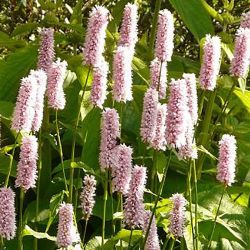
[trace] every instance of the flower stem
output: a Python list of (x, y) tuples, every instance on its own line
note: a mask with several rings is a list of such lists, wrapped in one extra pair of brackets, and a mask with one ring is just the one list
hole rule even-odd
[(157, 183), (154, 183), (157, 181), (155, 177), (156, 177), (157, 169), (157, 152), (158, 151), (154, 150), (153, 157), (153, 163), (151, 175), (151, 190), (152, 192), (156, 192), (155, 186), (156, 188)]
[(107, 203), (108, 187), (108, 174), (107, 170), (105, 174), (104, 185), (104, 195), (103, 200), (104, 198), (103, 212), (103, 216), (102, 231), (102, 246), (103, 248), (105, 237), (105, 230), (106, 214), (106, 207)]
[(132, 237), (133, 233), (133, 229), (131, 229), (130, 234), (129, 240), (128, 249), (129, 250), (131, 246)]
[(168, 250), (170, 250), (174, 249), (175, 241), (175, 239), (171, 239), (170, 242), (170, 246), (169, 244)]
[[(82, 94), (80, 99), (80, 103), (79, 110), (78, 110), (76, 122), (74, 127), (73, 138), (72, 146), (71, 157), (71, 162), (72, 164), (75, 160), (75, 152), (76, 140), (77, 130), (79, 123), (80, 119), (81, 109), (82, 103), (84, 99), (84, 96), (88, 80), (91, 68), (89, 67), (85, 83), (82, 90)], [(70, 177), (69, 194), (69, 199), (68, 199), (70, 203), (72, 203), (73, 187), (74, 173), (74, 169), (71, 165), (70, 168)]]
[(172, 152), (172, 149), (169, 154), (169, 158), (166, 166), (164, 170), (163, 176), (161, 181), (157, 196), (155, 202), (153, 209), (152, 214), (149, 221), (149, 225), (148, 225), (147, 229), (143, 243), (143, 245), (142, 249), (146, 248), (145, 247), (145, 246), (149, 232), (152, 222), (154, 215), (155, 214), (157, 205), (160, 197), (162, 193), (166, 177), (168, 169), (170, 164)]
[(219, 203), (216, 213), (215, 219), (214, 222), (212, 231), (210, 237), (207, 250), (209, 250), (211, 246), (212, 239), (215, 229), (217, 221), (217, 220), (219, 213), (220, 208), (222, 201), (224, 195), (226, 190), (226, 186), (225, 186), (222, 193)]
[[(82, 241), (83, 245), (84, 245), (86, 233), (87, 230), (88, 220), (85, 220), (85, 224), (83, 233), (83, 237)], [(85, 250), (85, 247), (84, 248)]]
[(23, 236), (23, 209), (24, 195), (24, 191), (22, 187), (20, 190), (20, 205), (19, 214), (20, 218), (19, 221), (19, 226), (18, 243), (18, 250), (23, 250), (22, 236)]

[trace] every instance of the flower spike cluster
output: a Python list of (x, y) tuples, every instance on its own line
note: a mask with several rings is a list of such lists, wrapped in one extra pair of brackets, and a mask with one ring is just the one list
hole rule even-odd
[(250, 11), (246, 12), (248, 13), (243, 13), (241, 17), (241, 21), (240, 26), (241, 28), (245, 28), (246, 30), (246, 28), (250, 29)]
[(236, 151), (237, 149), (235, 136), (226, 134), (222, 136), (222, 138), (219, 143), (219, 158), (217, 176), (217, 180), (226, 185), (229, 186), (234, 182), (235, 175), (236, 161)]

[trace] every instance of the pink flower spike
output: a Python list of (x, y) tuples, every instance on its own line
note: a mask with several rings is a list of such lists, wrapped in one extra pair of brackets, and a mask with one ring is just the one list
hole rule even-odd
[(2, 187), (1, 189), (0, 187), (0, 236), (8, 240), (10, 240), (14, 238), (16, 233), (16, 227), (15, 200), (15, 194), (12, 190), (11, 188)]
[(157, 110), (156, 127), (155, 131), (154, 136), (150, 144), (155, 150), (163, 150), (163, 152), (166, 148), (165, 129), (166, 131), (166, 120), (167, 108), (166, 104), (162, 104), (158, 103)]
[(236, 141), (235, 137), (232, 135), (224, 134), (221, 139), (219, 143), (219, 160), (217, 168), (218, 168), (217, 173), (217, 180), (224, 184), (230, 187), (232, 183), (234, 183), (235, 176), (236, 160), (236, 152), (237, 148)]
[(131, 55), (130, 48), (125, 46), (118, 46), (117, 50), (114, 56), (113, 69), (113, 76), (114, 80), (113, 91), (113, 99), (118, 102), (123, 102), (130, 101), (133, 99), (132, 94), (132, 74), (131, 59)]
[(138, 8), (136, 4), (127, 3), (124, 9), (122, 23), (120, 31), (120, 36), (119, 45), (127, 46), (130, 47), (131, 51), (134, 51), (134, 48), (138, 38), (137, 37), (138, 29), (137, 31), (137, 27), (138, 13), (137, 15)]
[(32, 76), (36, 79), (37, 89), (35, 107), (35, 112), (33, 121), (32, 126), (32, 130), (36, 132), (38, 132), (41, 127), (43, 119), (44, 100), (45, 93), (46, 89), (47, 81), (47, 76), (44, 70), (38, 70), (34, 71), (32, 70), (30, 74)]
[(159, 58), (161, 62), (162, 61), (171, 61), (172, 53), (173, 55), (174, 44), (173, 39), (174, 41), (174, 21), (172, 13), (169, 10), (165, 9), (159, 12), (158, 23), (158, 27), (155, 46), (155, 57)]
[(175, 195), (174, 193), (170, 199), (173, 203), (173, 208), (170, 214), (170, 222), (169, 229), (170, 233), (174, 235), (174, 237), (183, 237), (184, 232), (185, 220), (185, 213), (186, 209), (185, 207), (187, 203), (186, 199), (184, 198), (182, 194), (180, 194), (176, 193)]
[(108, 24), (109, 16), (109, 12), (105, 7), (99, 6), (95, 6), (92, 10), (90, 14), (84, 46), (84, 58), (85, 64), (91, 66), (95, 66), (100, 60), (104, 51), (105, 40), (106, 34), (106, 29)]
[(231, 75), (238, 77), (245, 78), (249, 69), (250, 59), (250, 29), (247, 29), (239, 28), (236, 34), (235, 45), (234, 56), (231, 62), (230, 71)]
[(97, 64), (94, 68), (93, 71), (93, 80), (90, 98), (90, 100), (93, 106), (98, 106), (96, 107), (102, 108), (105, 100), (106, 99), (107, 89), (107, 78), (109, 67), (108, 63), (102, 58), (103, 59), (99, 62)]
[(15, 183), (15, 186), (18, 187), (22, 188), (26, 191), (30, 188), (34, 188), (36, 183), (37, 175), (37, 170), (38, 148), (38, 144), (37, 139), (36, 137), (32, 135), (28, 135), (28, 136), (23, 137), (22, 142), (20, 155), (20, 159), (17, 166), (17, 175)]
[(187, 91), (188, 105), (188, 110), (190, 114), (192, 121), (192, 122), (194, 126), (197, 122), (198, 118), (198, 101), (196, 83), (196, 79), (195, 74), (183, 74), (183, 77), (186, 82)]
[(131, 177), (132, 165), (132, 148), (123, 144), (122, 144), (115, 147), (112, 152), (112, 181), (113, 191), (116, 191), (124, 195), (128, 194), (129, 185)]
[(147, 175), (146, 177), (146, 168), (144, 167), (135, 165), (132, 174), (128, 195), (124, 204), (124, 219), (125, 225), (129, 227), (130, 229), (139, 228), (143, 228), (144, 222), (144, 214), (145, 210), (144, 209), (143, 198)]
[(204, 51), (200, 73), (200, 84), (202, 89), (207, 90), (213, 91), (216, 86), (216, 83), (217, 77), (219, 73), (220, 67), (221, 47), (221, 42), (219, 37), (217, 36), (206, 35), (206, 38), (203, 50)]
[(83, 214), (85, 220), (89, 220), (90, 217), (95, 204), (95, 199), (96, 185), (96, 181), (94, 176), (85, 175), (83, 182), (83, 189), (80, 197), (82, 210)]
[(110, 168), (112, 164), (112, 148), (113, 150), (117, 143), (117, 138), (120, 138), (120, 131), (119, 116), (116, 110), (114, 109), (107, 108), (102, 112), (101, 131), (101, 137), (100, 150), (99, 161), (102, 172), (103, 171)]
[(48, 103), (50, 107), (57, 110), (60, 109), (60, 110), (64, 109), (66, 102), (64, 93), (63, 86), (64, 81), (67, 68), (67, 62), (65, 61), (61, 61), (58, 57), (57, 61), (52, 64), (48, 74), (48, 85), (46, 94), (47, 94), (48, 99)]
[[(147, 240), (145, 246), (144, 250), (160, 250), (160, 246), (159, 239), (157, 232), (157, 226), (155, 220), (155, 216), (154, 216), (151, 224)], [(146, 234), (149, 224), (152, 213), (151, 211), (145, 211), (144, 220), (144, 226), (143, 230), (145, 234)]]
[(34, 109), (36, 101), (37, 85), (37, 79), (33, 76), (29, 75), (29, 76), (22, 79), (21, 81), (21, 85), (18, 93), (16, 105), (14, 110), (12, 123), (11, 128), (17, 132), (22, 131), (26, 132), (30, 132), (32, 127), (32, 123), (34, 118), (35, 113), (35, 109)]
[(54, 59), (55, 52), (54, 51), (54, 30), (51, 28), (43, 28), (41, 32), (40, 33), (41, 38), (40, 45), (38, 61), (38, 67), (39, 69), (43, 69), (47, 74), (48, 72), (48, 71), (51, 66)]
[(179, 149), (181, 146), (185, 145), (186, 141), (186, 137), (187, 119), (188, 115), (187, 98), (187, 93), (186, 84), (185, 80), (181, 79), (182, 80), (176, 80), (172, 79), (170, 86), (170, 92), (169, 101), (167, 105), (167, 109), (166, 128), (166, 140), (168, 145)]
[(145, 142), (150, 143), (154, 137), (154, 135), (156, 127), (157, 111), (158, 101), (158, 93), (155, 89), (149, 88), (145, 94), (144, 96), (143, 105), (143, 110), (141, 122), (140, 134), (142, 138), (142, 141)]
[(75, 232), (73, 220), (73, 208), (72, 204), (70, 204), (62, 203), (59, 210), (59, 222), (57, 236), (57, 246), (60, 248), (66, 248), (71, 245), (76, 237)]
[(151, 84), (150, 87), (159, 91), (159, 99), (165, 99), (166, 97), (167, 79), (167, 64), (166, 62), (162, 62), (157, 58), (156, 58), (151, 62), (150, 69), (150, 80)]
[(242, 28), (246, 28), (250, 29), (250, 11), (246, 12), (248, 13), (243, 13), (241, 17), (241, 21), (240, 26)]

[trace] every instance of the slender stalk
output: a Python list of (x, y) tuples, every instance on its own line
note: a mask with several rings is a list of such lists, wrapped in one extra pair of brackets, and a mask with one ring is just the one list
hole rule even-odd
[(130, 234), (129, 240), (128, 249), (129, 250), (131, 246), (132, 237), (133, 231), (133, 229), (131, 229)]
[[(89, 67), (85, 83), (82, 90), (82, 94), (80, 99), (80, 103), (79, 110), (78, 110), (76, 122), (74, 127), (73, 140), (72, 145), (71, 158), (71, 162), (72, 164), (75, 160), (75, 150), (76, 142), (77, 128), (79, 124), (80, 119), (81, 109), (82, 103), (84, 99), (84, 96), (88, 80), (91, 68)], [(71, 165), (70, 168), (70, 177), (69, 194), (69, 200), (70, 204), (72, 202), (73, 188), (74, 169)]]
[(205, 96), (205, 92), (206, 91), (202, 90), (199, 100), (200, 100), (199, 103), (198, 115), (200, 118), (202, 113), (204, 101)]
[(6, 178), (5, 183), (5, 187), (9, 186), (8, 185), (9, 180), (13, 164), (13, 162), (15, 151), (17, 144), (17, 140), (20, 133), (19, 131), (17, 135), (16, 135), (14, 144), (11, 155), (10, 156), (9, 170), (7, 175)]
[(2, 236), (0, 237), (1, 241), (1, 246), (0, 244), (1, 249), (5, 249), (4, 244), (4, 240)]
[(19, 225), (18, 242), (18, 250), (23, 250), (22, 236), (23, 236), (23, 209), (24, 195), (24, 191), (22, 187), (20, 190), (20, 205), (19, 214), (20, 218), (19, 221)]
[(111, 176), (111, 171), (109, 171), (108, 174), (109, 191), (111, 202), (111, 212), (112, 216), (111, 220), (112, 232), (112, 236), (116, 235), (115, 234), (115, 225), (113, 217), (114, 212), (113, 199), (112, 183)]
[(68, 192), (67, 181), (65, 171), (64, 160), (62, 146), (60, 135), (58, 121), (58, 112), (56, 109), (55, 115), (55, 119), (56, 129), (57, 137), (59, 148), (59, 152), (62, 168), (63, 175), (65, 187), (66, 192)]
[(153, 163), (151, 175), (151, 191), (154, 192), (157, 190), (155, 188), (157, 183), (154, 182), (157, 181), (155, 177), (157, 172), (157, 152), (158, 151), (154, 150), (153, 157)]
[(194, 181), (195, 195), (195, 236), (196, 250), (199, 250), (199, 237), (198, 220), (198, 196), (197, 183), (197, 179), (196, 168), (195, 161), (193, 158), (192, 162), (193, 170)]
[[(83, 233), (83, 237), (82, 241), (83, 245), (84, 245), (86, 233), (87, 230), (88, 220), (85, 220), (85, 224)], [(85, 250), (85, 247), (84, 248)]]
[(171, 239), (170, 244), (168, 248), (168, 250), (170, 250), (174, 249), (175, 241), (175, 239)]
[(225, 194), (226, 188), (228, 186), (225, 186), (222, 193), (219, 203), (216, 214), (214, 222), (212, 231), (210, 237), (208, 245), (208, 248), (207, 249), (209, 250), (211, 246), (212, 239), (215, 229), (217, 220), (219, 213), (220, 208), (224, 194)]
[(167, 245), (169, 241), (169, 237), (166, 237), (166, 239), (163, 245), (162, 250), (166, 250)]
[[(120, 200), (120, 212), (124, 213), (123, 212), (123, 202), (122, 193), (119, 194)], [(123, 226), (122, 223), (122, 218), (120, 221), (120, 229), (121, 231)], [(120, 241), (120, 246), (122, 250), (123, 248), (123, 244), (121, 239)]]
[(107, 170), (105, 174), (104, 187), (104, 195), (103, 200), (104, 198), (103, 212), (103, 216), (102, 231), (102, 246), (103, 248), (105, 237), (105, 230), (106, 214), (106, 207), (107, 203), (108, 187), (108, 174)]
[(160, 197), (162, 193), (166, 177), (168, 169), (170, 164), (172, 152), (172, 149), (169, 154), (169, 158), (166, 166), (164, 170), (163, 177), (161, 181), (159, 189), (155, 202), (153, 209), (152, 214), (149, 221), (149, 225), (148, 225), (147, 229), (143, 243), (143, 245), (142, 249), (144, 249), (147, 239), (152, 222), (154, 215), (155, 214), (157, 205)]

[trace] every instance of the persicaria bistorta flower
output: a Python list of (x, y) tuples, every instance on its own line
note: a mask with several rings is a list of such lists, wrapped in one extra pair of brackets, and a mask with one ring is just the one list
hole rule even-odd
[(100, 152), (99, 161), (101, 168), (101, 170), (109, 169), (111, 167), (112, 163), (112, 149), (116, 146), (117, 142), (117, 139), (120, 138), (119, 116), (115, 109), (106, 108), (103, 112), (102, 114), (101, 129), (101, 135)]
[(249, 68), (250, 58), (250, 28), (247, 29), (239, 28), (236, 34), (235, 47), (234, 52), (234, 56), (231, 62), (230, 71), (231, 75), (244, 78), (246, 77)]
[(158, 93), (155, 89), (149, 88), (145, 94), (143, 102), (143, 110), (141, 122), (140, 134), (142, 138), (142, 141), (149, 143), (151, 142), (154, 136), (156, 125), (157, 112), (158, 102)]
[(17, 167), (17, 177), (15, 182), (15, 186), (23, 188), (26, 192), (29, 188), (31, 188), (35, 187), (35, 183), (37, 178), (37, 170), (38, 148), (38, 144), (37, 139), (36, 137), (32, 135), (28, 135), (28, 136), (23, 137), (21, 147), (20, 158)]
[(113, 90), (113, 99), (118, 102), (123, 102), (130, 101), (133, 99), (132, 94), (132, 72), (131, 61), (130, 48), (126, 46), (118, 46), (117, 50), (114, 56), (113, 67), (113, 77), (114, 81)]
[(166, 62), (162, 62), (157, 58), (156, 58), (151, 62), (150, 69), (150, 83), (151, 81), (150, 87), (157, 90), (159, 93), (159, 99), (163, 99), (166, 98), (167, 77), (167, 66)]
[(47, 94), (49, 106), (57, 110), (60, 109), (64, 109), (66, 101), (63, 89), (63, 85), (66, 72), (67, 68), (67, 63), (66, 61), (62, 61), (58, 58), (57, 61), (53, 63), (52, 64), (48, 74), (48, 85), (46, 94)]
[(43, 69), (47, 74), (50, 67), (51, 67), (52, 61), (53, 63), (55, 53), (54, 52), (54, 30), (51, 28), (43, 28), (40, 33), (41, 38), (40, 45), (38, 61), (38, 67), (39, 69)]
[(187, 121), (188, 114), (187, 101), (187, 92), (185, 80), (181, 79), (182, 80), (176, 80), (172, 79), (170, 86), (170, 92), (169, 101), (167, 105), (166, 129), (166, 140), (168, 145), (179, 149), (181, 146), (185, 145), (186, 140), (185, 133), (186, 135)]
[(107, 62), (106, 62), (103, 57), (95, 66), (93, 69), (93, 80), (90, 98), (91, 103), (95, 106), (102, 108), (105, 100), (106, 98), (107, 82), (107, 78), (109, 67)]
[(232, 135), (224, 134), (221, 139), (219, 143), (219, 160), (217, 168), (218, 168), (217, 173), (217, 180), (226, 185), (229, 186), (234, 182), (235, 175), (236, 161), (236, 152), (237, 148), (236, 141), (235, 137)]
[(86, 36), (84, 47), (84, 58), (85, 64), (91, 66), (95, 66), (97, 62), (99, 62), (103, 52), (104, 52), (105, 39), (106, 35), (106, 30), (108, 23), (109, 16), (109, 12), (105, 7), (99, 6), (95, 6), (92, 10), (89, 18)]
[(174, 22), (172, 13), (169, 10), (165, 9), (159, 12), (158, 23), (158, 27), (156, 39), (155, 48), (155, 57), (159, 58), (161, 62), (162, 61), (171, 61), (172, 53), (173, 55), (174, 41), (173, 43), (174, 35)]
[(246, 28), (250, 29), (250, 11), (246, 12), (248, 13), (243, 13), (241, 19), (240, 27), (242, 28)]
[(167, 108), (166, 104), (162, 104), (158, 103), (157, 109), (156, 126), (153, 138), (150, 144), (155, 150), (165, 150), (166, 148), (165, 129), (166, 131), (166, 120)]
[(173, 205), (172, 212), (171, 210), (170, 217), (170, 222), (169, 229), (170, 233), (174, 235), (174, 237), (182, 237), (184, 233), (185, 219), (185, 213), (186, 209), (185, 207), (187, 203), (186, 199), (184, 198), (182, 194), (180, 194), (176, 193), (175, 195), (174, 193), (170, 199), (172, 201)]
[(85, 220), (88, 220), (90, 217), (92, 213), (93, 208), (95, 204), (95, 200), (96, 182), (94, 176), (85, 175), (83, 182), (83, 190), (80, 197), (81, 202), (81, 206), (83, 214)]
[(206, 35), (205, 43), (203, 49), (204, 54), (203, 55), (201, 68), (200, 73), (200, 84), (202, 89), (212, 91), (216, 87), (216, 83), (217, 77), (219, 73), (220, 67), (221, 47), (221, 42), (219, 37), (217, 36)]
[(12, 123), (11, 128), (17, 132), (22, 131), (26, 132), (30, 132), (32, 127), (33, 119), (34, 119), (35, 111), (34, 107), (36, 102), (37, 84), (37, 80), (34, 76), (30, 75), (29, 76), (24, 78), (21, 80), (21, 84), (17, 98), (17, 100), (13, 115)]
[(132, 148), (123, 144), (122, 144), (115, 147), (112, 152), (112, 181), (113, 191), (115, 191), (119, 192), (124, 195), (126, 195), (128, 191), (131, 177), (132, 165)]
[(120, 31), (120, 36), (119, 45), (129, 46), (132, 52), (134, 49), (134, 47), (137, 40), (137, 22), (138, 16), (137, 12), (138, 8), (136, 4), (127, 3), (124, 9), (122, 23)]
[(0, 236), (8, 240), (12, 239), (15, 237), (16, 231), (16, 220), (15, 215), (16, 217), (15, 210), (15, 194), (12, 190), (11, 188), (2, 187), (1, 189), (0, 187)]
[(66, 248), (71, 245), (74, 241), (75, 237), (75, 232), (73, 220), (73, 208), (72, 204), (70, 204), (62, 203), (59, 210), (59, 222), (57, 236), (57, 246), (59, 247)]
[[(149, 232), (145, 246), (145, 250), (160, 250), (159, 238), (157, 232), (157, 226), (155, 221), (155, 217), (153, 215), (153, 219), (150, 227)], [(145, 211), (144, 218), (144, 226), (143, 230), (146, 235), (146, 231), (147, 232), (151, 216), (152, 216), (152, 212), (148, 211)]]
[(129, 227), (130, 229), (139, 228), (143, 228), (144, 222), (144, 211), (143, 196), (146, 183), (146, 168), (142, 166), (139, 166), (135, 165), (133, 171), (132, 170), (132, 175), (130, 183), (128, 195), (124, 204), (124, 219), (125, 225)]
[(32, 130), (37, 132), (41, 128), (43, 117), (44, 99), (45, 92), (46, 90), (47, 80), (47, 76), (44, 70), (41, 69), (36, 71), (32, 70), (30, 74), (32, 76), (36, 79), (37, 88), (36, 95), (35, 108), (35, 112), (33, 121), (32, 126)]

